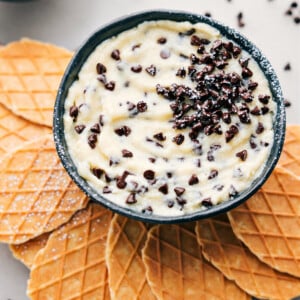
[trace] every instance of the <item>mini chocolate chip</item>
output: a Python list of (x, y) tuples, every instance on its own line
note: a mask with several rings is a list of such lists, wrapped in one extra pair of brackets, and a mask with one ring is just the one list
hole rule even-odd
[(136, 198), (136, 194), (134, 193), (130, 193), (126, 200), (126, 203), (129, 204), (135, 204), (137, 202)]
[(151, 215), (153, 212), (153, 208), (150, 206), (145, 207), (147, 208), (142, 209), (142, 213), (149, 215)]
[(104, 65), (101, 63), (97, 63), (96, 68), (96, 70), (98, 74), (102, 74), (106, 72), (107, 70), (105, 66), (106, 65)]
[(186, 200), (181, 198), (182, 197), (176, 197), (176, 200), (178, 204), (182, 206), (186, 204), (188, 202)]
[(264, 127), (262, 123), (260, 122), (259, 121), (256, 129), (256, 134), (260, 134), (264, 131)]
[(242, 51), (240, 47), (236, 46), (233, 46), (232, 52), (234, 57), (235, 58), (239, 57), (238, 56), (241, 52)]
[(73, 122), (75, 122), (78, 116), (79, 110), (77, 106), (73, 105), (72, 105), (69, 110), (69, 114), (72, 119), (73, 117)]
[(185, 138), (183, 134), (179, 134), (175, 136), (172, 140), (174, 142), (178, 145), (180, 145), (184, 142), (184, 138)]
[(255, 116), (260, 115), (261, 111), (260, 113), (260, 110), (258, 106), (256, 106), (249, 112), (253, 115), (257, 115)]
[(297, 8), (298, 7), (298, 3), (296, 2), (292, 2), (290, 5), (291, 8)]
[(155, 176), (155, 172), (151, 170), (146, 170), (143, 174), (144, 178), (146, 178), (148, 180), (153, 180)]
[(157, 43), (160, 44), (165, 44), (167, 41), (168, 40), (164, 37), (159, 37), (161, 38), (157, 39)]
[(299, 16), (295, 16), (297, 17), (294, 17), (294, 23), (296, 24), (300, 24), (300, 17)]
[(218, 171), (215, 169), (211, 170), (211, 171), (208, 177), (208, 180), (210, 180), (218, 176)]
[(139, 101), (137, 104), (137, 108), (139, 112), (145, 112), (147, 109), (147, 103), (143, 101)]
[(122, 151), (122, 156), (126, 158), (130, 158), (133, 157), (133, 153), (131, 151), (124, 149)]
[(181, 196), (185, 191), (185, 188), (181, 187), (176, 187), (174, 188), (174, 192), (175, 192), (177, 196)]
[(268, 113), (269, 112), (269, 108), (267, 106), (263, 106), (261, 109), (262, 116), (263, 115), (264, 115)]
[(247, 159), (247, 150), (243, 150), (241, 151), (236, 153), (236, 157), (240, 158), (243, 162), (244, 161)]
[(178, 69), (176, 73), (176, 76), (183, 78), (186, 76), (186, 71), (184, 67), (182, 67)]
[(285, 72), (286, 71), (290, 71), (291, 70), (291, 66), (290, 63), (287, 63), (284, 67)]
[(169, 200), (167, 204), (168, 207), (171, 208), (174, 206), (175, 202), (173, 200)]
[(243, 21), (242, 22), (243, 18), (243, 13), (241, 12), (239, 12), (237, 16), (238, 24), (239, 27), (244, 27), (245, 25)]
[(127, 102), (128, 107), (128, 111), (131, 111), (135, 109), (136, 107), (136, 105), (135, 104), (131, 102)]
[(112, 51), (111, 56), (114, 60), (120, 60), (120, 51), (117, 49), (116, 49)]
[(257, 147), (257, 145), (254, 140), (255, 140), (255, 136), (251, 135), (249, 142), (250, 146), (252, 149), (256, 149)]
[(231, 198), (235, 197), (238, 193), (236, 189), (232, 184), (229, 189), (229, 197)]
[(130, 127), (129, 127), (125, 125), (117, 129), (115, 129), (115, 133), (120, 136), (130, 136), (128, 135), (132, 132), (131, 131)]
[(99, 134), (101, 131), (99, 123), (97, 123), (93, 125), (90, 129), (91, 132)]
[(111, 193), (112, 193), (112, 191), (108, 186), (104, 186), (106, 187), (103, 187), (103, 192), (104, 194)]
[(201, 203), (204, 207), (208, 207), (207, 208), (212, 206), (213, 205), (210, 197), (206, 198), (201, 201)]
[(133, 66), (131, 67), (131, 71), (135, 72), (136, 73), (140, 73), (142, 70), (142, 66), (138, 64), (138, 65)]
[(286, 99), (284, 99), (284, 106), (286, 107), (290, 107), (291, 106), (291, 102)]
[(228, 112), (224, 112), (222, 116), (223, 121), (227, 124), (230, 124), (231, 122), (231, 117), (229, 113)]
[(211, 13), (207, 12), (204, 14), (205, 16), (210, 18), (212, 16)]
[(133, 51), (138, 48), (140, 48), (141, 44), (136, 44), (134, 45), (133, 45), (131, 49), (133, 50), (131, 51)]
[(191, 36), (192, 35), (197, 31), (193, 28), (190, 29), (184, 32), (179, 32), (179, 34), (178, 32), (179, 36), (183, 37), (181, 36)]
[(102, 126), (104, 126), (104, 120), (103, 122), (104, 115), (99, 115), (99, 124)]
[(216, 185), (212, 188), (218, 191), (222, 191), (224, 187), (224, 185), (218, 184)]
[(125, 88), (129, 87), (130, 83), (131, 82), (127, 81), (124, 83), (124, 87), (127, 87)]
[(96, 147), (97, 139), (97, 134), (94, 133), (92, 134), (88, 137), (88, 142), (89, 146), (93, 149)]
[(161, 131), (160, 133), (154, 134), (153, 137), (154, 138), (160, 141), (165, 141), (166, 139), (166, 135), (165, 137)]
[(240, 58), (238, 61), (241, 67), (248, 67), (248, 65), (250, 58)]
[(245, 67), (243, 68), (242, 69), (242, 77), (245, 78), (243, 79), (248, 78), (253, 76), (253, 73), (249, 68)]
[(107, 79), (105, 74), (99, 74), (101, 75), (97, 76), (97, 80), (102, 83), (105, 84), (107, 83)]
[(98, 178), (99, 180), (104, 173), (105, 173), (103, 169), (99, 168), (92, 168), (91, 170), (92, 174)]
[(248, 84), (248, 89), (252, 91), (255, 90), (258, 85), (258, 83), (257, 82), (253, 82), (251, 79)]
[(108, 82), (104, 85), (107, 90), (113, 91), (115, 88), (115, 82), (113, 81), (109, 81), (111, 82)]
[(207, 152), (207, 160), (210, 161), (214, 161), (215, 160), (212, 150), (211, 150)]
[(191, 54), (190, 57), (190, 61), (192, 65), (199, 64), (200, 62), (200, 60), (195, 54)]
[(126, 180), (126, 178), (129, 174), (129, 172), (128, 171), (124, 171), (122, 175), (122, 176), (117, 177), (116, 184), (119, 189), (123, 189), (125, 188), (127, 184), (125, 180)]
[(86, 126), (82, 124), (83, 125), (77, 125), (74, 127), (75, 131), (79, 134), (81, 134), (86, 127)]
[(151, 163), (155, 163), (156, 159), (154, 158), (150, 157), (148, 158)]
[(203, 43), (201, 43), (201, 39), (196, 35), (192, 35), (190, 40), (190, 44), (194, 46), (199, 46)]
[(268, 104), (270, 97), (269, 95), (259, 95), (258, 98), (259, 101), (264, 104)]
[(193, 173), (188, 182), (189, 185), (194, 185), (198, 183), (199, 183), (199, 181), (198, 177), (194, 174)]
[(155, 76), (157, 71), (155, 66), (152, 64), (150, 66), (145, 69), (148, 74), (152, 76)]
[(168, 184), (166, 183), (164, 184), (157, 189), (162, 193), (166, 195), (167, 193), (168, 195)]
[(168, 49), (164, 49), (160, 51), (160, 57), (163, 59), (168, 59), (170, 56), (170, 51)]
[(105, 179), (107, 183), (111, 182), (112, 181), (112, 177), (111, 179), (105, 172)]

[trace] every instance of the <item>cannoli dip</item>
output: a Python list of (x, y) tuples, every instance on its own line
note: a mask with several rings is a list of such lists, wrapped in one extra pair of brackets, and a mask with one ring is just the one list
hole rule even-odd
[(136, 27), (123, 32), (99, 44), (85, 62), (78, 76), (70, 88), (65, 103), (64, 132), (69, 152), (80, 176), (108, 200), (120, 206), (146, 214), (173, 216), (193, 213), (232, 199), (249, 187), (261, 173), (272, 147), (274, 133), (272, 124), (276, 109), (268, 82), (259, 66), (249, 54), (231, 41), (222, 36), (218, 30), (203, 23), (163, 21), (143, 22)]

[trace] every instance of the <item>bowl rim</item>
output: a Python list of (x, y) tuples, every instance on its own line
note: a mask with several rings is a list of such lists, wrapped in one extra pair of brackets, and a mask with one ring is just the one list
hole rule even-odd
[[(262, 52), (251, 42), (243, 35), (234, 29), (215, 20), (209, 17), (184, 11), (172, 10), (148, 10), (126, 15), (103, 26), (91, 35), (81, 46), (77, 51), (71, 60), (62, 78), (58, 91), (54, 107), (53, 126), (53, 130), (54, 140), (57, 152), (62, 164), (71, 178), (88, 197), (93, 201), (101, 204), (107, 208), (115, 212), (140, 221), (160, 224), (188, 222), (210, 217), (226, 212), (241, 204), (251, 197), (262, 185), (267, 179), (275, 167), (281, 153), (284, 141), (286, 121), (285, 109), (282, 92), (279, 81), (271, 64)], [(251, 55), (261, 68), (268, 81), (273, 98), (277, 105), (276, 115), (273, 115), (274, 142), (265, 167), (261, 172), (261, 175), (253, 181), (251, 185), (240, 193), (233, 199), (229, 199), (221, 203), (206, 209), (187, 214), (176, 216), (166, 216), (151, 214), (146, 214), (126, 208), (108, 200), (91, 186), (79, 175), (75, 166), (67, 150), (67, 146), (64, 136), (64, 124), (63, 120), (65, 99), (67, 96), (69, 88), (76, 79), (78, 74), (87, 58), (101, 42), (124, 31), (134, 27), (145, 21), (155, 21), (157, 20), (168, 20), (180, 22), (185, 21), (196, 23), (200, 22), (205, 23), (219, 30), (221, 35), (231, 40)]]

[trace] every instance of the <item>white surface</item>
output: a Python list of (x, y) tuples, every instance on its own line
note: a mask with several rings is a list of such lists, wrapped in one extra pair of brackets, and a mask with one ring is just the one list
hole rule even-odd
[[(275, 0), (233, 0), (229, 2), (225, 0), (111, 0), (107, 1), (101, 0), (37, 0), (32, 2), (16, 3), (0, 2), (0, 40), (3, 44), (25, 36), (57, 44), (74, 50), (93, 32), (102, 25), (126, 14), (143, 10), (163, 8), (184, 10), (199, 13), (211, 12), (213, 18), (217, 19), (233, 27), (237, 27), (236, 16), (241, 10), (244, 14), (244, 21), (246, 25), (241, 31), (263, 51), (272, 63), (280, 79), (285, 97), (292, 102), (292, 107), (287, 109), (288, 123), (300, 123), (300, 24), (296, 25), (291, 18), (284, 15), (291, 1)], [(13, 259), (6, 245), (0, 245), (0, 300), (21, 300), (26, 299), (25, 295), (28, 272), (19, 262)], [(292, 67), (292, 71), (283, 71), (283, 67), (289, 61)]]

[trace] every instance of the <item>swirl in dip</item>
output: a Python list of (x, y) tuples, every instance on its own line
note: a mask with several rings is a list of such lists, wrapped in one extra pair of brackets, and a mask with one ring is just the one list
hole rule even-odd
[(250, 186), (254, 179), (259, 176), (269, 155), (274, 135), (272, 124), (276, 109), (267, 80), (259, 67), (249, 54), (227, 39), (221, 36), (219, 31), (206, 24), (168, 21), (152, 21), (143, 23), (103, 42), (94, 50), (83, 66), (77, 79), (70, 88), (65, 103), (64, 126), (65, 136), (69, 152), (81, 176), (93, 187), (114, 203), (143, 213), (170, 216), (182, 215), (204, 209), (230, 199)]

